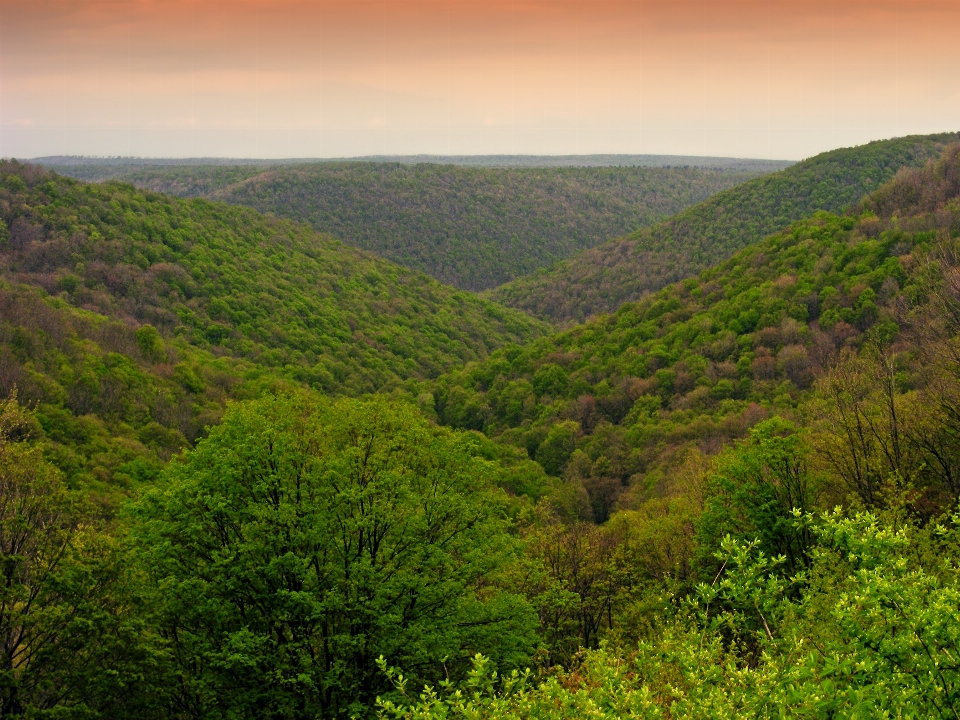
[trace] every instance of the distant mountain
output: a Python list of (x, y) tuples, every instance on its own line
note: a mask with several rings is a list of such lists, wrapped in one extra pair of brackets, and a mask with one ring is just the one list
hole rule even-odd
[(334, 158), (300, 158), (278, 159), (236, 158), (151, 158), (129, 157), (53, 156), (35, 157), (29, 161), (71, 176), (81, 168), (102, 168), (111, 173), (137, 168), (141, 169), (162, 166), (238, 166), (277, 167), (296, 164), (360, 162), (453, 165), (465, 167), (530, 168), (575, 167), (689, 167), (770, 172), (792, 165), (796, 161), (704, 156), (628, 154), (540, 155), (380, 155)]
[(919, 166), (938, 155), (947, 144), (960, 138), (960, 132), (906, 137), (823, 153), (773, 174), (757, 178), (714, 196), (676, 216), (607, 243), (531, 275), (517, 279), (490, 292), (487, 297), (555, 323), (571, 323), (599, 313), (612, 312), (624, 302), (634, 300), (721, 261), (742, 248), (820, 209), (837, 213), (879, 187), (904, 166)]
[[(130, 159), (115, 165), (91, 161), (69, 164), (70, 158), (46, 159), (59, 171), (84, 180), (121, 179), (141, 187), (185, 197), (200, 196), (242, 205), (311, 224), (314, 228), (462, 289), (486, 290), (640, 227), (648, 226), (737, 183), (781, 167), (784, 163), (701, 158), (626, 156), (634, 165), (676, 162), (678, 167), (465, 167), (457, 165), (350, 162), (292, 163), (271, 168), (229, 160), (215, 165), (145, 165)], [(475, 159), (474, 165), (499, 162), (610, 162), (622, 156), (586, 156), (556, 159), (496, 156)], [(709, 168), (679, 167), (682, 162), (714, 162)]]

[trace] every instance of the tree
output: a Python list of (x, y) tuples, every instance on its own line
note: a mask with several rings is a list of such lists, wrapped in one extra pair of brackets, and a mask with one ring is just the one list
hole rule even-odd
[(537, 581), (527, 589), (537, 607), (546, 647), (544, 662), (548, 665), (568, 665), (581, 648), (598, 646), (602, 632), (611, 625), (612, 606), (624, 583), (621, 532), (579, 521), (566, 526), (545, 512), (539, 523), (528, 531), (526, 536), (527, 548), (538, 571), (530, 574)]
[(61, 717), (149, 717), (152, 705), (148, 697), (155, 684), (144, 677), (149, 671), (155, 681), (159, 674), (129, 601), (117, 548), (79, 498), (66, 489), (56, 468), (44, 459), (36, 420), (17, 403), (15, 396), (0, 402), (0, 716), (47, 717), (46, 712)]
[(785, 560), (784, 570), (792, 575), (808, 564), (811, 539), (807, 530), (794, 520), (795, 511), (807, 512), (813, 509), (817, 491), (816, 485), (806, 466), (806, 448), (794, 424), (774, 416), (752, 428), (748, 439), (722, 453), (717, 462), (717, 471), (708, 482), (708, 495), (704, 512), (696, 525), (702, 556), (714, 574), (716, 569), (707, 556), (712, 557), (725, 535), (757, 542), (760, 550), (770, 556), (783, 556)]
[(385, 717), (401, 720), (505, 720), (645, 717), (650, 718), (891, 717), (914, 718), (956, 718), (960, 713), (960, 669), (956, 657), (960, 631), (955, 615), (960, 593), (956, 564), (958, 533), (956, 522), (928, 529), (890, 524), (867, 512), (850, 516), (840, 511), (803, 518), (818, 541), (809, 571), (791, 578), (783, 576), (783, 558), (772, 558), (758, 549), (758, 542), (724, 538), (719, 554), (724, 569), (711, 584), (700, 584), (673, 616), (662, 617), (657, 638), (642, 638), (624, 653), (610, 646), (583, 652), (578, 667), (537, 679), (530, 673), (499, 676), (481, 656), (463, 685), (444, 684), (422, 690), (391, 673), (404, 695), (402, 703), (392, 699), (380, 703)]
[(410, 406), (384, 401), (329, 400), (304, 393), (233, 406), (211, 436), (169, 467), (161, 484), (139, 504), (139, 543), (153, 584), (162, 630), (177, 660), (181, 680), (176, 699), (179, 712), (192, 717), (330, 717), (371, 712), (376, 696), (390, 689), (376, 663), (380, 655), (412, 677), (426, 682), (465, 671), (469, 657), (480, 650), (508, 668), (526, 662), (534, 641), (535, 616), (523, 600), (498, 589), (494, 575), (515, 551), (493, 482), (495, 466), (476, 457), (469, 436), (430, 426)]

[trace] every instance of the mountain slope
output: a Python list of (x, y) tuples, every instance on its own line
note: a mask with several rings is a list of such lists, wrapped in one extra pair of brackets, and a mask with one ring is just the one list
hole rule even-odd
[(0, 166), (0, 276), (60, 295), (70, 304), (133, 324), (151, 323), (166, 337), (177, 336), (216, 355), (229, 355), (280, 371), (330, 392), (367, 392), (392, 387), (408, 379), (433, 377), (508, 342), (521, 342), (542, 334), (546, 327), (522, 314), (454, 290), (424, 276), (352, 248), (300, 224), (264, 216), (252, 210), (204, 200), (182, 200), (115, 183), (89, 186), (36, 168), (7, 162)]
[(0, 399), (15, 394), (19, 402), (33, 409), (45, 447), (45, 456), (61, 470), (73, 488), (84, 487), (108, 503), (137, 483), (154, 479), (170, 456), (204, 435), (206, 427), (218, 423), (228, 399), (257, 396), (264, 388), (277, 387), (276, 381), (250, 364), (227, 357), (217, 358), (209, 352), (192, 347), (181, 338), (164, 339), (149, 325), (141, 328), (68, 305), (63, 299), (48, 296), (38, 287), (0, 280)]
[(652, 224), (725, 189), (770, 170), (771, 163), (726, 168), (654, 167), (486, 168), (449, 165), (354, 162), (325, 162), (268, 168), (252, 166), (118, 166), (113, 169), (95, 165), (63, 167), (66, 172), (97, 180), (109, 174), (141, 187), (185, 197), (200, 196), (246, 206), (309, 224), (344, 241), (463, 289), (479, 290), (493, 287), (635, 229)]
[(792, 414), (816, 376), (844, 348), (859, 346), (879, 324), (888, 337), (908, 307), (923, 303), (932, 259), (958, 257), (954, 245), (960, 233), (960, 145), (951, 145), (937, 165), (901, 173), (847, 217), (821, 212), (744, 249), (713, 268), (567, 331), (535, 341), (522, 348), (508, 348), (428, 385), (440, 420), (453, 426), (481, 430), (505, 443), (523, 447), (553, 475), (561, 475), (590, 500), (585, 516), (603, 521), (624, 492), (641, 498), (671, 477), (690, 447), (710, 453), (744, 434), (749, 427), (773, 412)]
[(912, 136), (827, 152), (778, 172), (743, 183), (652, 227), (609, 242), (552, 267), (518, 279), (489, 292), (489, 298), (559, 324), (581, 321), (594, 314), (614, 311), (619, 305), (693, 274), (732, 255), (736, 251), (816, 211), (840, 212), (889, 180), (901, 166), (919, 166), (938, 155), (948, 143), (960, 139), (960, 132), (926, 136)]

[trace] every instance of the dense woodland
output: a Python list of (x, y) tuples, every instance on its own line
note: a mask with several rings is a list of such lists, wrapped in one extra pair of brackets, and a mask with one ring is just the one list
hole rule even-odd
[(460, 288), (470, 290), (489, 289), (641, 227), (655, 223), (736, 184), (787, 164), (748, 162), (720, 168), (653, 167), (484, 168), (434, 164), (327, 162), (264, 169), (258, 166), (164, 166), (54, 165), (80, 179), (118, 178), (146, 189), (187, 197), (203, 197), (251, 207), (305, 223), (348, 243)]
[[(908, 167), (837, 213), (817, 211), (742, 248), (721, 263), (561, 333), (344, 246), (303, 226), (216, 203), (180, 200), (119, 185), (84, 185), (23, 164), (3, 163), (0, 407), (0, 715), (54, 718), (531, 718), (956, 717), (960, 709), (960, 270), (960, 142), (917, 167)], [(311, 342), (313, 322), (342, 319), (384, 337), (356, 355)], [(427, 310), (420, 325), (379, 297), (379, 288)], [(404, 363), (392, 333), (422, 348), (432, 361)], [(344, 304), (319, 304), (325, 282), (342, 282)], [(176, 266), (193, 283), (168, 281), (157, 266)]]
[(356, 394), (391, 389), (410, 379), (432, 377), (483, 356), (505, 342), (521, 342), (546, 333), (544, 324), (344, 245), (305, 226), (260, 215), (252, 210), (140, 191), (123, 184), (85, 184), (10, 162), (0, 165), (0, 203), (4, 249), (0, 257), (0, 394), (15, 388), (57, 439), (60, 466), (75, 478), (95, 476), (108, 483), (117, 474), (142, 475), (141, 445), (155, 461), (194, 439), (221, 414), (226, 398), (250, 396), (244, 388), (286, 380), (328, 392)]
[(620, 305), (692, 275), (733, 255), (736, 251), (820, 210), (839, 212), (887, 182), (903, 166), (920, 166), (939, 155), (946, 144), (960, 140), (958, 132), (927, 136), (914, 136), (826, 152), (780, 171), (744, 183), (653, 226), (619, 238), (533, 274), (509, 282), (488, 294), (491, 299), (561, 325), (617, 310)]

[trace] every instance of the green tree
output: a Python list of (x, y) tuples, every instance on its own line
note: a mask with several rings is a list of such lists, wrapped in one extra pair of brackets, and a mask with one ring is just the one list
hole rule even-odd
[(562, 421), (552, 426), (548, 432), (545, 439), (540, 445), (536, 452), (536, 459), (543, 467), (548, 474), (559, 477), (575, 449), (577, 437), (580, 430), (579, 425), (573, 421)]
[[(813, 509), (816, 496), (816, 485), (806, 466), (806, 448), (794, 425), (778, 416), (757, 424), (750, 432), (749, 438), (721, 454), (717, 462), (717, 471), (708, 482), (706, 507), (697, 524), (697, 532), (703, 559), (708, 552), (711, 556), (719, 549), (722, 538), (728, 535), (758, 542), (759, 550), (770, 556), (781, 556), (785, 559), (784, 571), (794, 573), (808, 565), (811, 540), (808, 530), (795, 519), (795, 512), (807, 512)], [(706, 561), (714, 575), (716, 570), (712, 561)]]
[(139, 541), (155, 588), (162, 628), (178, 661), (183, 681), (175, 699), (180, 712), (192, 717), (330, 717), (369, 712), (378, 694), (390, 690), (375, 663), (379, 655), (421, 682), (461, 673), (478, 650), (509, 668), (526, 662), (535, 640), (535, 617), (523, 599), (497, 589), (495, 576), (514, 551), (494, 481), (495, 465), (476, 457), (471, 437), (428, 425), (410, 406), (383, 401), (328, 400), (305, 394), (234, 405), (219, 428), (167, 471), (164, 481), (139, 505)]
[(59, 718), (150, 717), (155, 704), (149, 699), (160, 675), (132, 607), (118, 548), (81, 501), (66, 489), (57, 470), (45, 460), (37, 437), (41, 432), (33, 416), (18, 405), (15, 396), (0, 402), (0, 716), (55, 717)]
[(166, 358), (166, 352), (162, 338), (157, 330), (152, 325), (146, 324), (138, 328), (135, 335), (138, 347), (142, 356), (149, 361), (160, 362)]
[(795, 578), (782, 577), (782, 558), (772, 558), (757, 549), (758, 542), (724, 538), (720, 553), (725, 570), (709, 585), (703, 583), (676, 616), (663, 618), (659, 638), (641, 641), (626, 654), (607, 648), (584, 652), (580, 666), (536, 681), (532, 673), (500, 675), (480, 656), (463, 684), (442, 683), (421, 691), (383, 664), (405, 696), (402, 704), (392, 697), (381, 702), (383, 717), (410, 720), (570, 718), (772, 718), (956, 718), (960, 709), (960, 669), (955, 661), (960, 632), (955, 616), (960, 594), (956, 564), (958, 535), (956, 522), (924, 530), (909, 526), (897, 528), (867, 513), (850, 516), (837, 512), (806, 519), (818, 541), (809, 571)]

